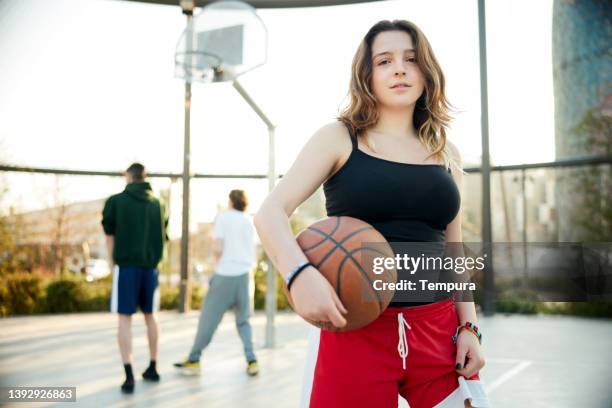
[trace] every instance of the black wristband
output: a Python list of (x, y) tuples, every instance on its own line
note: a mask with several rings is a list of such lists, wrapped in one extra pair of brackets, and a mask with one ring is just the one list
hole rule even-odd
[(290, 291), (292, 285), (296, 277), (305, 269), (310, 266), (314, 266), (312, 263), (308, 262), (304, 262), (293, 269), (289, 275), (287, 276), (286, 280), (288, 291)]

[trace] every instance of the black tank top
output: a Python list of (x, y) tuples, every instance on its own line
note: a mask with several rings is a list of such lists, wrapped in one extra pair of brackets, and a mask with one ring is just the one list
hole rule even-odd
[[(348, 216), (360, 219), (370, 224), (382, 234), (388, 242), (444, 242), (446, 227), (456, 216), (460, 207), (460, 194), (449, 169), (437, 164), (410, 164), (391, 161), (375, 157), (358, 149), (357, 137), (349, 130), (352, 146), (351, 154), (345, 164), (331, 177), (323, 185), (328, 216)], [(389, 306), (416, 306), (428, 303), (403, 303), (394, 299)]]

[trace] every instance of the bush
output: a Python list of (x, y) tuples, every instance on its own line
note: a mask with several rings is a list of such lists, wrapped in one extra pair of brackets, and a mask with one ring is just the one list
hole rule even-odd
[(547, 302), (542, 304), (542, 312), (546, 314), (557, 314), (577, 316), (601, 318), (612, 318), (612, 302)]
[(5, 316), (19, 314), (30, 314), (42, 311), (44, 299), (44, 290), (43, 288), (44, 280), (39, 274), (23, 273), (4, 274), (0, 283), (0, 316)]
[[(177, 310), (179, 303), (179, 288), (177, 287), (165, 285), (160, 285), (160, 310)], [(204, 297), (204, 290), (200, 287), (192, 287), (191, 296), (191, 309), (196, 310), (200, 308)]]
[[(25, 273), (5, 274), (0, 281), (0, 317), (38, 313), (59, 313), (108, 311), (112, 287), (112, 275), (96, 281), (89, 283), (79, 276), (68, 276), (58, 280), (48, 280), (37, 274)], [(160, 310), (175, 310), (178, 308), (179, 288), (160, 284)], [(191, 309), (200, 309), (205, 293), (201, 287), (193, 287), (191, 297)]]
[(501, 313), (507, 313), (530, 314), (537, 314), (539, 311), (538, 302), (533, 301), (529, 300), (517, 299), (502, 299), (496, 301), (496, 312)]
[(503, 313), (536, 314), (564, 315), (599, 318), (612, 318), (612, 303), (608, 302), (541, 302), (537, 301), (513, 298), (496, 300), (496, 312)]
[(105, 278), (95, 282), (83, 284), (86, 290), (86, 295), (82, 302), (80, 311), (94, 312), (95, 311), (107, 311), (109, 310), (112, 285), (111, 279)]
[[(112, 284), (112, 278), (108, 277), (88, 284), (80, 277), (70, 277), (54, 281), (49, 281), (41, 275), (23, 272), (4, 275), (0, 281), (0, 317), (38, 313), (58, 313), (108, 311)], [(499, 293), (496, 303), (497, 313), (513, 313), (530, 314), (543, 313), (589, 317), (612, 318), (612, 302), (539, 302), (533, 292), (520, 288)], [(265, 308), (266, 273), (264, 265), (260, 262), (255, 274), (255, 308), (259, 310)], [(160, 309), (165, 310), (174, 310), (178, 309), (179, 288), (160, 284)], [(283, 282), (277, 273), (277, 306), (280, 311), (289, 307), (283, 288)], [(191, 304), (192, 309), (199, 309), (205, 294), (202, 288), (194, 287), (192, 291)], [(480, 304), (478, 292), (475, 301)]]
[(203, 300), (205, 296), (205, 294), (204, 290), (200, 287), (194, 287), (193, 289), (192, 287), (191, 298), (191, 308), (192, 310), (196, 310), (200, 309)]
[(0, 317), (4, 317), (9, 315), (11, 310), (9, 303), (9, 291), (3, 280), (0, 285)]
[(80, 311), (87, 305), (88, 295), (88, 289), (85, 282), (81, 280), (72, 278), (63, 278), (59, 280), (51, 282), (47, 287), (46, 294), (46, 307), (45, 311), (49, 313), (68, 313)]
[(160, 285), (160, 310), (175, 310), (178, 308), (179, 288), (177, 287), (173, 287), (165, 285)]

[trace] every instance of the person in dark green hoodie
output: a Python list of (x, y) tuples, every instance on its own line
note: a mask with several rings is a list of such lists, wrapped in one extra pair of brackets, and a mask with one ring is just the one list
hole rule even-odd
[(145, 181), (146, 173), (144, 166), (139, 163), (132, 163), (125, 172), (127, 185), (124, 191), (109, 198), (105, 203), (102, 216), (102, 224), (106, 237), (109, 259), (113, 272), (112, 292), (110, 310), (119, 314), (118, 341), (126, 376), (121, 388), (124, 393), (132, 393), (134, 389), (134, 378), (132, 370), (132, 350), (131, 317), (136, 311), (136, 305), (143, 312), (146, 324), (150, 353), (150, 365), (142, 375), (145, 380), (158, 382), (160, 378), (156, 368), (158, 349), (159, 326), (155, 314), (159, 309), (158, 265), (162, 258), (165, 243), (168, 238), (166, 233), (168, 220), (163, 204), (153, 194), (150, 184)]

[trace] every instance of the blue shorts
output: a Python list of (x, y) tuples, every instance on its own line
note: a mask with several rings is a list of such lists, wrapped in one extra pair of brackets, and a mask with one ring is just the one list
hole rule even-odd
[(141, 311), (148, 314), (159, 310), (159, 297), (158, 270), (139, 267), (115, 266), (113, 273), (112, 291), (110, 308), (111, 312), (123, 314), (132, 314), (136, 312), (136, 306), (138, 305)]

